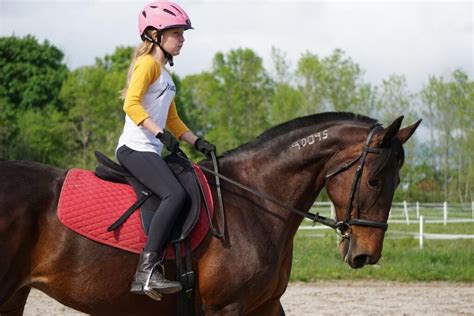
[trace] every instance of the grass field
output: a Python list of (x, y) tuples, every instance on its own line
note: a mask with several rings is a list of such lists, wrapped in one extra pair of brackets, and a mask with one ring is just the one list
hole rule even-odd
[[(340, 257), (337, 247), (337, 235), (331, 230), (301, 230), (296, 234), (294, 246), (293, 268), (291, 275), (291, 281), (308, 281), (338, 279), (365, 279), (403, 281), (433, 281), (474, 282), (474, 239), (440, 240), (424, 240), (424, 249), (419, 249), (419, 240), (414, 236), (418, 231), (419, 227), (417, 222), (410, 224), (389, 224), (389, 228), (386, 234), (382, 256), (378, 264), (355, 270), (350, 268)], [(442, 234), (461, 234), (472, 235), (474, 230), (474, 223), (449, 223), (445, 226), (441, 224), (425, 224), (425, 233)], [(303, 225), (310, 225), (304, 221)]]

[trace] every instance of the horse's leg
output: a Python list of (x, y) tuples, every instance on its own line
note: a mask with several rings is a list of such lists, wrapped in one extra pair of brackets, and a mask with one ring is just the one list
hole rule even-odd
[(285, 314), (279, 298), (277, 299), (273, 299), (266, 302), (255, 310), (250, 313), (249, 312), (249, 316), (284, 316)]
[(279, 300), (280, 314), (278, 315), (285, 316), (286, 314), (280, 301)]
[(243, 309), (241, 304), (237, 302), (236, 303), (232, 303), (224, 306), (217, 306), (213, 305), (209, 306), (204, 306), (204, 311), (206, 316), (218, 316), (222, 315), (229, 316), (239, 316), (243, 314)]
[(252, 316), (266, 315), (271, 316), (284, 316), (285, 314), (283, 307), (280, 300), (285, 291), (286, 291), (290, 273), (291, 271), (293, 247), (290, 245), (286, 250), (282, 264), (280, 268), (280, 273), (279, 277), (278, 282), (274, 290), (274, 295), (261, 305), (248, 314)]
[(24, 308), (30, 291), (30, 287), (23, 287), (14, 293), (4, 304), (0, 306), (0, 316), (19, 316), (23, 315)]
[[(31, 253), (37, 233), (33, 224), (34, 220), (32, 216), (28, 214), (29, 209), (26, 207), (15, 207), (12, 203), (8, 203), (0, 185), (0, 312), (4, 313), (10, 311), (23, 307), (29, 292), (29, 285), (31, 266)], [(22, 315), (20, 310), (19, 315)]]

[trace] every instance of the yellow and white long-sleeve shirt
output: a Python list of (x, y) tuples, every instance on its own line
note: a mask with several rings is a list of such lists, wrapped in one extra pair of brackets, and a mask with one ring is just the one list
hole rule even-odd
[(138, 58), (135, 63), (132, 77), (127, 92), (123, 108), (125, 114), (125, 122), (123, 130), (118, 143), (117, 149), (123, 145), (137, 151), (154, 152), (161, 155), (162, 143), (148, 130), (140, 125), (146, 118), (150, 118), (161, 127), (169, 130), (179, 139), (183, 134), (189, 130), (178, 115), (174, 99), (176, 88), (171, 76), (151, 55), (146, 55)]

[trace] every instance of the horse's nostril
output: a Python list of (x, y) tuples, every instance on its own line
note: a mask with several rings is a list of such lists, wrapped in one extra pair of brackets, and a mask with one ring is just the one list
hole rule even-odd
[(353, 261), (356, 267), (363, 267), (367, 261), (369, 257), (368, 255), (364, 254), (360, 255), (359, 255), (354, 258)]

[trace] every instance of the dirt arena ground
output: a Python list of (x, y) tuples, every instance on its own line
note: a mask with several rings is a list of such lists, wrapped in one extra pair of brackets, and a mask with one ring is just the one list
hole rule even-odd
[[(314, 283), (291, 283), (281, 301), (288, 316), (317, 315), (336, 315), (340, 314), (363, 315), (474, 315), (474, 284), (438, 282), (422, 283), (408, 283), (369, 281), (327, 281)], [(45, 315), (84, 315), (59, 304), (40, 292), (33, 290), (29, 298), (24, 314), (28, 316)]]

